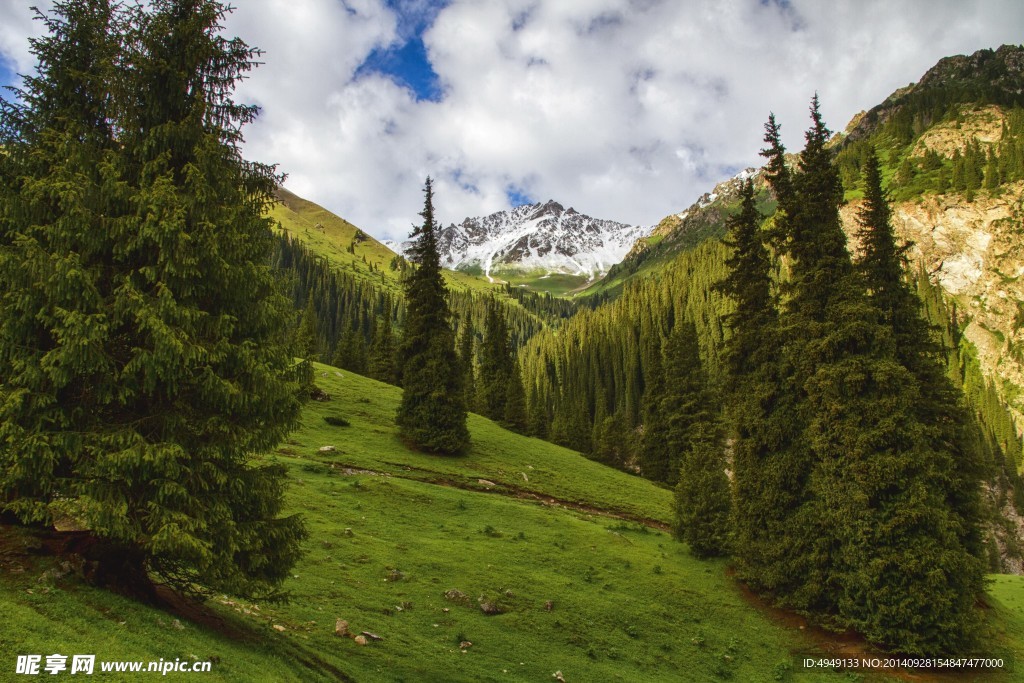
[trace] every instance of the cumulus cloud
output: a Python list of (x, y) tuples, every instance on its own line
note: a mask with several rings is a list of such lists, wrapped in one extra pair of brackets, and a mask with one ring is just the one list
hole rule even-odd
[[(446, 222), (507, 208), (512, 197), (551, 198), (596, 216), (647, 225), (684, 208), (719, 180), (759, 161), (763, 121), (774, 110), (789, 148), (800, 149), (810, 97), (818, 91), (827, 122), (841, 130), (852, 116), (917, 78), (941, 57), (1018, 41), (1024, 6), (1017, 0), (952, 0), (820, 2), (816, 0), (508, 0), (431, 2), (427, 0), (247, 0), (231, 16), (227, 29), (266, 50), (265, 64), (240, 86), (239, 96), (263, 106), (263, 117), (248, 130), (247, 153), (255, 159), (278, 162), (289, 175), (287, 186), (381, 237), (404, 237), (421, 207), (423, 177), (435, 177), (437, 215)], [(421, 38), (441, 95), (425, 100), (391, 74), (362, 66), (371, 54), (399, 47), (414, 38)], [(0, 51), (15, 61), (25, 59), (13, 39), (16, 11), (0, 8)]]

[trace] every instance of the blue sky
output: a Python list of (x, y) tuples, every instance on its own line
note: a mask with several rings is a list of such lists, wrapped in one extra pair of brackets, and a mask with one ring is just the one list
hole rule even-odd
[(397, 83), (409, 88), (415, 95), (417, 101), (439, 101), (442, 96), (441, 83), (429, 60), (423, 40), (423, 34), (432, 24), (438, 12), (443, 9), (447, 2), (418, 3), (400, 0), (388, 0), (385, 4), (395, 15), (397, 23), (397, 39), (390, 44), (376, 47), (356, 70), (355, 79), (370, 73), (378, 73), (390, 77)]
[[(449, 223), (527, 202), (551, 199), (598, 217), (645, 225), (685, 209), (718, 181), (760, 161), (762, 126), (770, 111), (777, 115), (787, 147), (800, 149), (810, 96), (818, 91), (829, 127), (841, 131), (852, 117), (923, 74), (942, 57), (1021, 41), (1024, 2), (1009, 0), (619, 0), (245, 0), (226, 21), (226, 32), (265, 50), (263, 65), (238, 87), (238, 98), (262, 106), (262, 116), (246, 130), (246, 154), (252, 159), (279, 164), (290, 190), (321, 204), (378, 237), (401, 239), (418, 216), (423, 178), (433, 176), (438, 217)], [(26, 38), (41, 28), (31, 17), (28, 0), (0, 0), (0, 80), (10, 80), (5, 65), (24, 72), (33, 68)]]

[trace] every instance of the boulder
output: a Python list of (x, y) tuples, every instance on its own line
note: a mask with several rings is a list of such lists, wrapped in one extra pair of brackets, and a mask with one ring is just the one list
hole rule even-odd
[(495, 601), (484, 600), (480, 600), (480, 610), (486, 615), (491, 616), (501, 614), (502, 611)]
[(340, 637), (349, 637), (349, 623), (345, 620), (339, 618), (336, 621), (335, 634)]

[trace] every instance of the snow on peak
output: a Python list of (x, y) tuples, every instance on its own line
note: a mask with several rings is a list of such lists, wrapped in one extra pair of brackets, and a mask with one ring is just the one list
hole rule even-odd
[[(539, 270), (585, 276), (591, 279), (601, 276), (624, 258), (636, 240), (649, 234), (654, 227), (635, 226), (589, 217), (552, 199), (542, 203), (524, 205), (485, 216), (467, 218), (458, 224), (452, 224), (439, 230), (438, 241), (442, 265), (451, 268), (479, 266), (490, 279), (492, 271), (499, 269)], [(403, 252), (408, 242), (398, 246)]]

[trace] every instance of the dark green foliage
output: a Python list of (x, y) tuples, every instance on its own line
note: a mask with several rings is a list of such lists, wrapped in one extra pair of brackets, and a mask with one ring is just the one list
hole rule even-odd
[(441, 273), (436, 237), (431, 179), (427, 178), (424, 189), (425, 203), (422, 213), (423, 225), (415, 228), (410, 236), (415, 241), (408, 251), (410, 260), (416, 266), (404, 282), (407, 310), (404, 333), (400, 349), (399, 374), (404, 393), (396, 418), (402, 437), (415, 447), (429, 452), (451, 454), (463, 452), (469, 443), (461, 367), (455, 352), (455, 338), (450, 323), (451, 316), (446, 297), (446, 289)]
[(524, 391), (520, 368), (512, 346), (504, 310), (493, 298), (487, 306), (484, 337), (480, 350), (479, 359), (478, 403), (480, 413), (518, 432), (525, 432), (527, 425), (527, 414)]
[(350, 426), (350, 422), (346, 418), (338, 416), (332, 415), (324, 416), (324, 421), (328, 424), (332, 426), (341, 427), (346, 427)]
[(471, 316), (467, 314), (462, 322), (458, 341), (460, 366), (463, 376), (464, 392), (467, 409), (474, 410), (476, 405), (476, 385), (474, 365), (474, 344), (475, 336)]
[(729, 483), (725, 473), (724, 445), (717, 419), (706, 413), (692, 428), (690, 443), (682, 458), (678, 482), (675, 488), (675, 515), (673, 531), (676, 538), (688, 544), (691, 552), (698, 557), (709, 557), (727, 554), (730, 546), (731, 501)]
[(640, 470), (644, 477), (674, 485), (678, 480), (684, 454), (690, 449), (694, 436), (693, 432), (700, 421), (708, 421), (706, 413), (716, 411), (716, 401), (708, 387), (708, 381), (700, 360), (696, 328), (692, 323), (679, 322), (666, 341), (663, 354), (663, 378), (648, 392), (647, 397), (651, 404), (650, 417), (645, 421), (643, 443), (640, 459)]
[(313, 361), (318, 360), (320, 343), (320, 326), (312, 298), (310, 297), (302, 313), (293, 338), (293, 352), (295, 356)]
[(156, 0), (146, 11), (98, 2), (57, 4), (45, 21), (50, 34), (34, 43), (40, 75), (26, 80), (22, 103), (4, 106), (0, 246), (0, 503), (25, 522), (51, 522), (57, 505), (93, 532), (113, 583), (133, 580), (128, 574), (149, 571), (179, 589), (203, 594), (218, 591), (247, 596), (272, 596), (296, 560), (305, 529), (297, 517), (281, 518), (283, 471), (251, 464), (251, 454), (272, 449), (297, 423), (307, 365), (295, 366), (290, 351), (290, 310), (267, 265), (273, 238), (264, 214), (277, 180), (272, 168), (241, 159), (241, 129), (257, 112), (230, 100), (234, 83), (254, 65), (255, 50), (219, 34), (225, 8), (216, 2)]
[[(763, 349), (779, 342), (777, 360), (762, 354), (762, 363), (730, 363), (731, 385), (749, 396), (734, 413), (737, 433), (735, 452), (738, 569), (747, 580), (782, 603), (827, 616), (863, 632), (870, 639), (908, 653), (952, 652), (970, 642), (978, 619), (973, 605), (982, 588), (977, 499), (980, 482), (976, 460), (962, 440), (964, 421), (953, 392), (935, 380), (934, 348), (902, 277), (902, 250), (894, 244), (875, 156), (870, 149), (861, 158), (867, 200), (861, 214), (864, 255), (857, 269), (852, 268), (839, 222), (840, 185), (825, 145), (828, 136), (814, 99), (811, 110), (813, 123), (797, 171), (790, 177), (784, 166), (777, 125), (768, 121), (770, 179), (784, 213), (775, 217), (777, 244), (792, 263), (777, 327), (769, 314)], [(724, 286), (744, 307), (752, 297), (740, 285), (749, 279), (735, 270)], [(741, 265), (743, 248), (731, 263)], [(743, 344), (741, 330), (732, 344)]]
[(392, 309), (390, 299), (385, 298), (380, 323), (375, 318), (371, 322), (370, 346), (368, 361), (368, 376), (390, 384), (398, 384), (396, 361), (397, 348), (394, 341), (392, 323)]

